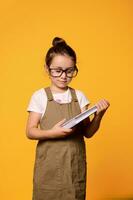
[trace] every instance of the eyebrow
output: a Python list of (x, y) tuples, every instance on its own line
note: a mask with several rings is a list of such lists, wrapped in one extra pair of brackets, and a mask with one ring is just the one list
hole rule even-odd
[(63, 69), (63, 68), (59, 66), (56, 66), (53, 68), (50, 69), (61, 69), (65, 70), (70, 69), (76, 67), (74, 66), (70, 67)]

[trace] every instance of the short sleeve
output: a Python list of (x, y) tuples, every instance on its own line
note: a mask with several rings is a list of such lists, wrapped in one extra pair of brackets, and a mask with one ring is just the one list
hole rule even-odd
[(79, 103), (81, 109), (85, 106), (90, 104), (90, 100), (86, 97), (84, 93), (79, 90), (76, 90), (76, 92)]
[(30, 99), (27, 109), (28, 112), (31, 111), (35, 112), (40, 113), (42, 114), (44, 110), (43, 107), (45, 106), (43, 105), (42, 104), (41, 94), (39, 90), (39, 92), (37, 91), (35, 92), (34, 92)]

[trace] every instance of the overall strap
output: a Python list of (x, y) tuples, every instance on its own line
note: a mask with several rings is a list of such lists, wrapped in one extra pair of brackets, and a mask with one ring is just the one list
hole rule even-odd
[(77, 102), (78, 102), (78, 101), (75, 90), (73, 88), (69, 87), (72, 97), (72, 101)]
[(53, 100), (53, 96), (51, 92), (50, 87), (45, 87), (47, 88), (44, 88), (47, 95), (48, 101), (52, 101)]

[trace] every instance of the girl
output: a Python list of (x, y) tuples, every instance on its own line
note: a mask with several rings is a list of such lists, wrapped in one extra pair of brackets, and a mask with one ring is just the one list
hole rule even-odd
[(85, 120), (71, 129), (61, 127), (62, 123), (87, 109), (90, 102), (81, 91), (72, 88), (68, 86), (72, 79), (77, 75), (78, 71), (76, 64), (76, 55), (73, 49), (61, 38), (55, 37), (52, 44), (53, 45), (48, 51), (45, 58), (46, 64), (46, 69), (51, 81), (50, 86), (36, 91), (32, 96), (28, 107), (29, 115), (27, 123), (26, 132), (27, 137), (30, 139), (38, 140), (36, 151), (36, 155), (34, 168), (33, 187), (33, 200), (85, 200), (86, 192), (86, 155), (84, 137), (88, 138), (92, 137), (99, 127), (102, 118), (110, 103), (104, 99), (99, 101), (96, 105), (97, 106), (97, 110), (92, 121), (90, 121), (89, 117)]

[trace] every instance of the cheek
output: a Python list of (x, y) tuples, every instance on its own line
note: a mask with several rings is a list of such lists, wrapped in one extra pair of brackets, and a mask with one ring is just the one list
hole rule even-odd
[(72, 78), (67, 78), (67, 81), (70, 82), (71, 82)]
[(53, 77), (50, 76), (50, 80), (53, 82), (57, 82), (59, 80), (57, 78)]

